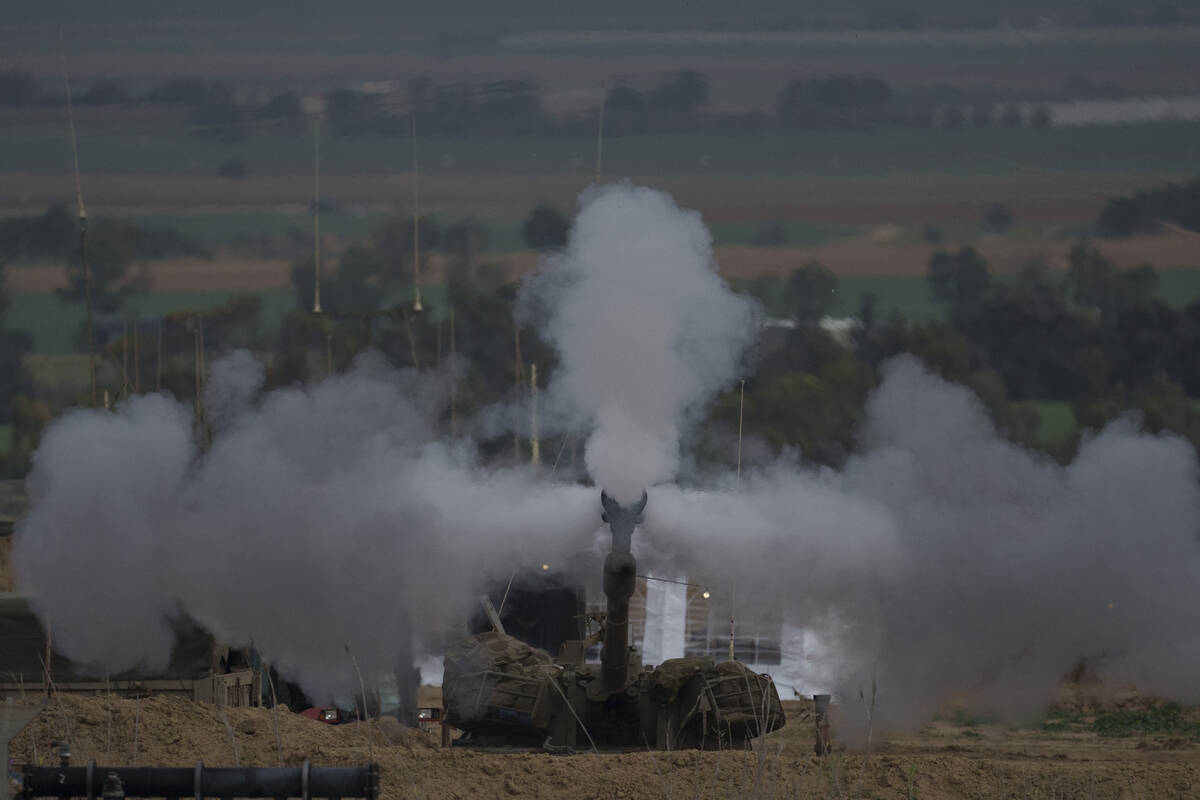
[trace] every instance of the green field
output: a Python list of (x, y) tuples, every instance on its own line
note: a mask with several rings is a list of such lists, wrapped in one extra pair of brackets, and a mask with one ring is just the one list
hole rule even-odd
[[(858, 314), (862, 293), (870, 291), (877, 295), (877, 312), (882, 318), (897, 313), (909, 320), (944, 319), (944, 311), (934, 302), (925, 276), (863, 276), (840, 278), (835, 302), (830, 312), (834, 316), (854, 316)], [(1173, 308), (1182, 308), (1200, 300), (1200, 269), (1159, 270), (1159, 282), (1155, 293), (1157, 298)]]
[[(83, 304), (65, 301), (54, 293), (16, 295), (4, 316), (4, 325), (9, 330), (26, 332), (32, 336), (34, 354), (61, 354), (79, 352), (84, 349), (82, 342), (85, 314)], [(227, 291), (196, 292), (155, 292), (130, 298), (124, 311), (114, 319), (97, 315), (96, 328), (112, 327), (119, 332), (123, 319), (153, 320), (174, 312), (188, 310), (201, 311), (219, 306), (233, 296), (247, 293)], [(278, 329), (285, 314), (294, 308), (296, 303), (295, 292), (286, 289), (253, 293), (263, 298), (261, 324), (263, 332), (274, 332)]]
[[(250, 212), (246, 213), (211, 213), (135, 215), (130, 220), (149, 227), (172, 228), (210, 248), (237, 245), (261, 237), (296, 235), (307, 239), (311, 234), (311, 217), (306, 213)], [(778, 224), (777, 238), (769, 243), (778, 246), (817, 246), (834, 240), (862, 234), (862, 228), (857, 226), (781, 220), (777, 223), (763, 222), (714, 222), (706, 224), (717, 245), (762, 245), (768, 229)], [(362, 213), (344, 210), (324, 213), (320, 219), (323, 234), (352, 239), (362, 239), (370, 235), (389, 215), (381, 212)], [(487, 251), (493, 253), (510, 253), (528, 249), (522, 237), (522, 219), (489, 218), (472, 220), (484, 227)], [(463, 220), (457, 216), (437, 217), (442, 230)]]
[(1039, 442), (1043, 444), (1054, 444), (1066, 440), (1076, 432), (1078, 425), (1073, 408), (1068, 402), (1050, 401), (1037, 401), (1033, 403), (1039, 415), (1039, 425), (1036, 435)]
[[(988, 128), (944, 131), (908, 128), (783, 132), (741, 136), (697, 133), (612, 137), (604, 145), (604, 174), (671, 175), (733, 172), (763, 174), (868, 175), (901, 172), (1002, 175), (1029, 167), (1069, 172), (1154, 171), (1176, 172), (1200, 169), (1200, 122), (1164, 122), (1045, 130)], [(141, 130), (135, 123), (124, 129), (118, 117), (101, 132), (81, 131), (80, 158), (87, 172), (164, 175), (215, 174), (219, 163), (236, 156), (245, 159), (252, 176), (305, 173), (312, 169), (312, 138), (263, 133), (234, 145), (187, 134), (180, 123)], [(596, 156), (594, 137), (421, 138), (422, 171), (430, 175), (489, 173), (575, 173), (586, 179)], [(0, 172), (67, 174), (70, 169), (70, 145), (62, 125), (13, 124), (0, 131)], [(412, 165), (408, 140), (371, 137), (329, 138), (322, 141), (322, 170), (331, 173), (407, 173)], [(231, 192), (236, 192), (237, 180), (230, 180)]]
[[(84, 314), (82, 304), (66, 302), (53, 293), (16, 295), (5, 316), (6, 329), (29, 333), (33, 340), (33, 352), (47, 354), (79, 352)], [(863, 292), (874, 292), (877, 297), (877, 314), (883, 319), (896, 313), (910, 320), (942, 319), (944, 311), (934, 302), (925, 277), (856, 276), (841, 278), (830, 314), (834, 316), (857, 316)], [(175, 311), (212, 309), (240, 293), (229, 291), (184, 291), (180, 292), (156, 292), (131, 298), (125, 318), (155, 319)], [(1161, 271), (1157, 294), (1159, 298), (1176, 309), (1200, 301), (1200, 269)], [(275, 332), (286, 313), (296, 308), (295, 293), (289, 289), (255, 292), (263, 298), (262, 333)], [(429, 310), (429, 318), (435, 321), (444, 315), (444, 288), (432, 285), (422, 291)]]

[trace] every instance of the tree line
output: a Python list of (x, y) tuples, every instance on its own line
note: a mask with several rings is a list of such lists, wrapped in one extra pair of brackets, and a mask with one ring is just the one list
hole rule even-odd
[[(812, 461), (837, 466), (852, 452), (868, 394), (877, 385), (880, 365), (898, 353), (912, 353), (945, 378), (972, 387), (1007, 437), (1065, 461), (1073, 456), (1080, 434), (1048, 442), (1040, 436), (1039, 401), (1056, 401), (1070, 407), (1081, 429), (1095, 428), (1132, 411), (1148, 430), (1174, 431), (1200, 447), (1200, 359), (1200, 301), (1181, 309), (1168, 306), (1157, 297), (1158, 273), (1151, 265), (1121, 269), (1089, 241), (1080, 241), (1070, 250), (1065, 271), (1035, 260), (1013, 275), (995, 275), (983, 255), (970, 247), (940, 247), (930, 257), (927, 276), (930, 293), (943, 313), (937, 319), (915, 320), (881, 312), (879, 298), (867, 292), (858, 297), (857, 325), (839, 334), (823, 324), (840, 289), (837, 277), (818, 263), (801, 264), (786, 274), (736, 282), (734, 289), (758, 297), (770, 320), (750, 355), (744, 389), (745, 430), (773, 452), (797, 449)], [(276, 329), (264, 325), (262, 297), (236, 297), (217, 307), (178, 311), (162, 320), (161, 332), (144, 324), (112, 329), (99, 344), (106, 365), (124, 364), (125, 379), (113, 384), (112, 397), (133, 390), (130, 375), (140, 372), (142, 391), (159, 386), (184, 400), (197, 393), (196, 346), (201, 337), (210, 354), (245, 346), (266, 358), (269, 387), (292, 385), (346, 369), (367, 349), (395, 365), (454, 372), (454, 403), (443, 411), (442, 426), (463, 435), (472, 413), (526, 391), (529, 363), (536, 363), (543, 383), (551, 379), (557, 362), (552, 348), (540, 340), (535, 322), (514, 316), (519, 286), (502, 265), (488, 261), (487, 228), (469, 218), (448, 222), (397, 213), (322, 267), (322, 315), (312, 314), (313, 262), (299, 258), (292, 267), (295, 306)], [(5, 469), (19, 475), (53, 406), (36, 393), (19, 359), (30, 343), (19, 334), (6, 334), (0, 371), (0, 423), (11, 423), (18, 442)], [(691, 446), (700, 465), (729, 462), (743, 398), (739, 386), (730, 386), (712, 405)], [(561, 211), (544, 204), (530, 211), (521, 228), (528, 247), (550, 252), (565, 245), (570, 224)], [(445, 267), (445, 284), (429, 291), (423, 312), (413, 308), (413, 239), (419, 233), (422, 262), (436, 252)], [(527, 458), (508, 433), (478, 442), (485, 459)], [(571, 442), (553, 436), (543, 447), (564, 453), (564, 469), (574, 464)], [(158, 336), (165, 354), (158, 372)]]
[[(754, 133), (772, 130), (839, 129), (884, 125), (951, 130), (966, 127), (1048, 128), (1053, 122), (1047, 105), (1030, 106), (998, 90), (965, 91), (945, 86), (898, 90), (882, 77), (838, 74), (789, 80), (777, 93), (772, 112), (718, 112), (710, 109), (710, 77), (696, 70), (681, 70), (665, 75), (655, 87), (643, 90), (621, 79), (606, 90), (603, 105), (605, 135), (616, 136), (699, 131), (719, 133)], [(409, 80), (403, 92), (381, 92), (345, 87), (325, 92), (322, 106), (334, 137), (408, 136), (416, 119), (423, 133), (440, 136), (592, 136), (597, 131), (599, 109), (555, 115), (545, 111), (539, 87), (526, 79), (437, 84), (425, 76)], [(306, 130), (308, 114), (298, 93), (283, 90), (264, 99), (240, 97), (231, 84), (193, 76), (171, 78), (138, 96), (110, 80), (97, 81), (74, 98), (78, 105), (152, 104), (181, 109), (193, 134), (234, 143), (252, 137), (257, 130), (299, 134)], [(0, 106), (19, 107), (62, 104), (61, 95), (43, 92), (32, 75), (18, 71), (0, 72)]]

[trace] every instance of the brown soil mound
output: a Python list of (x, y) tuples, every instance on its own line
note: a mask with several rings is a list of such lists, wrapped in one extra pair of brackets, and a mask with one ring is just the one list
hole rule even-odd
[[(919, 735), (887, 741), (871, 755), (838, 753), (824, 760), (811, 755), (811, 708), (788, 702), (789, 724), (756, 751), (631, 753), (565, 757), (534, 753), (490, 753), (439, 749), (435, 738), (385, 719), (371, 726), (371, 754), (382, 767), (384, 798), (498, 798), (511, 797), (584, 798), (865, 797), (880, 798), (1045, 797), (1193, 797), (1200, 793), (1200, 750), (1184, 740), (1071, 738), (991, 726), (957, 727), (949, 723), (932, 724)], [(307, 758), (324, 765), (361, 764), (369, 759), (366, 727), (359, 724), (331, 726), (285, 711), (233, 708), (225, 710), (176, 698), (128, 699), (66, 696), (55, 699), (11, 744), (13, 757), (48, 762), (52, 740), (68, 740), (76, 763), (95, 758), (99, 764), (188, 765), (201, 758), (210, 766), (298, 764)]]

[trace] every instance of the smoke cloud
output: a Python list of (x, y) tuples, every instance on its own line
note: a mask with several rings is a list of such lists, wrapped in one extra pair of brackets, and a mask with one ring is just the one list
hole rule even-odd
[[(586, 464), (594, 481), (628, 503), (649, 487), (646, 522), (633, 541), (646, 570), (703, 577), (735, 598), (739, 615), (776, 608), (791, 625), (811, 629), (833, 654), (823, 674), (845, 702), (877, 685), (876, 730), (920, 723), (947, 700), (964, 700), (1012, 716), (1043, 705), (1062, 676), (1083, 657), (1113, 680), (1134, 680), (1142, 690), (1182, 700), (1200, 700), (1193, 673), (1200, 662), (1200, 489), (1196, 452), (1177, 437), (1140, 434), (1134, 421), (1121, 421), (1092, 436), (1065, 468), (1002, 439), (978, 399), (904, 356), (889, 363), (868, 405), (856, 452), (840, 472), (789, 459), (700, 486), (676, 486), (681, 437), (715, 391), (731, 383), (754, 328), (754, 306), (730, 293), (714, 271), (710, 238), (695, 213), (680, 210), (661, 192), (618, 184), (586, 192), (566, 250), (548, 261), (522, 291), (527, 310), (545, 319), (544, 334), (562, 356), (545, 401), (571, 430), (587, 431)], [(444, 376), (391, 371), (370, 357), (316, 385), (261, 393), (262, 368), (243, 353), (215, 364), (207, 398), (213, 422), (212, 446), (198, 449), (190, 410), (164, 396), (134, 397), (111, 412), (72, 410), (46, 430), (28, 484), (33, 509), (17, 530), (14, 557), (19, 588), (29, 593), (64, 656), (114, 672), (140, 663), (161, 667), (171, 650), (171, 620), (186, 614), (232, 645), (254, 642), (266, 657), (320, 697), (352, 686), (344, 644), (371, 674), (388, 673), (444, 621), (470, 609), (481, 586), (521, 565), (568, 562), (595, 545), (599, 511), (595, 488), (554, 484), (543, 472), (482, 467), (467, 443), (438, 440), (434, 420), (448, 389)]]
[(29, 593), (63, 655), (102, 674), (142, 665), (153, 670), (165, 666), (173, 643), (172, 620), (186, 614), (229, 645), (255, 644), (265, 657), (319, 698), (355, 687), (344, 646), (348, 645), (369, 675), (388, 675), (440, 621), (465, 613), (483, 582), (506, 577), (517, 565), (555, 561), (589, 545), (598, 526), (596, 494), (585, 488), (538, 483), (526, 470), (480, 470), (469, 447), (434, 441), (431, 415), (441, 401), (435, 380), (410, 372), (396, 373), (368, 357), (348, 372), (310, 387), (280, 390), (255, 399), (262, 372), (242, 353), (215, 363), (209, 391), (225, 399), (210, 449), (197, 449), (190, 410), (162, 395), (133, 397), (113, 412), (74, 410), (47, 429), (28, 482), (32, 509), (18, 530), (14, 556), (19, 590)]
[(860, 450), (840, 473), (783, 463), (742, 478), (740, 487), (704, 491), (662, 487), (653, 493), (647, 511), (648, 560), (717, 578), (716, 591), (736, 591), (744, 614), (782, 606), (783, 618), (814, 629), (839, 655), (825, 667), (830, 686), (850, 705), (877, 686), (876, 729), (918, 725), (947, 701), (960, 701), (1013, 719), (1033, 714), (1046, 706), (1059, 682), (1082, 658), (1112, 681), (1134, 680), (1141, 690), (1183, 700), (1200, 699), (1193, 676), (1200, 657), (1200, 488), (1195, 451), (1180, 438), (1140, 434), (1131, 420), (1114, 423), (1084, 444), (1073, 464), (1063, 467), (1000, 438), (981, 403), (966, 389), (937, 379), (910, 356), (886, 364), (883, 383), (869, 401)]
[(743, 352), (756, 335), (754, 303), (731, 292), (716, 271), (710, 235), (697, 212), (681, 210), (666, 193), (625, 183), (592, 188), (584, 193), (565, 251), (550, 258), (524, 287), (523, 303), (546, 311), (543, 334), (559, 352), (562, 361), (547, 392), (547, 404), (574, 429), (589, 431), (584, 460), (593, 480), (623, 502), (635, 501), (646, 487), (675, 478), (680, 463), (680, 435), (714, 393), (734, 379)]

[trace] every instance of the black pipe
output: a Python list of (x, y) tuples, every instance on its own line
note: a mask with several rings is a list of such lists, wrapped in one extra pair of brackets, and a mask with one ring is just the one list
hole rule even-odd
[(234, 798), (362, 798), (378, 800), (379, 772), (376, 763), (358, 767), (313, 767), (306, 761), (302, 767), (266, 768), (255, 767), (207, 768), (200, 761), (193, 767), (148, 768), (144, 767), (99, 767), (92, 763), (85, 767), (41, 767), (25, 764), (22, 769), (22, 785), (20, 796), (25, 800), (37, 797), (71, 798), (76, 797), (96, 798), (102, 794), (106, 777), (111, 773), (117, 775), (126, 798)]

